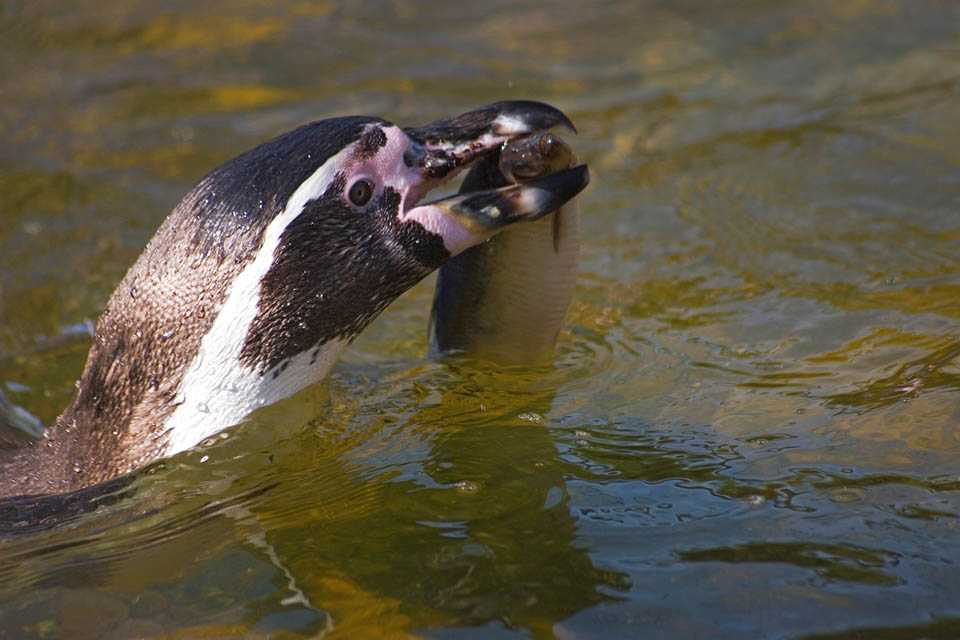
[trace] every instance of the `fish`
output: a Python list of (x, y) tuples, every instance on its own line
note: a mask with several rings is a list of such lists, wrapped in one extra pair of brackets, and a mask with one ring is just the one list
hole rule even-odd
[[(434, 358), (459, 354), (505, 364), (544, 364), (553, 358), (557, 338), (574, 295), (580, 251), (580, 214), (577, 200), (572, 200), (556, 211), (537, 221), (509, 229), (488, 241), (465, 251), (447, 262), (438, 272), (428, 329), (430, 355)], [(558, 172), (577, 165), (576, 155), (564, 140), (552, 132), (538, 133), (506, 143), (501, 149), (476, 163), (465, 177), (459, 192), (505, 187)]]

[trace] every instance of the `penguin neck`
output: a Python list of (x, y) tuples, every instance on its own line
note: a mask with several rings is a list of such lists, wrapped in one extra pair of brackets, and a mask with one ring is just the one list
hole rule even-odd
[(324, 377), (349, 340), (334, 338), (268, 366), (242, 360), (241, 352), (258, 311), (262, 279), (271, 267), (282, 232), (314, 193), (329, 178), (320, 171), (291, 197), (289, 204), (244, 245), (202, 251), (184, 237), (190, 226), (186, 208), (174, 211), (116, 289), (98, 323), (95, 338), (75, 398), (50, 430), (50, 440), (65, 443), (69, 459), (91, 465), (89, 480), (99, 481), (191, 448), (212, 435), (242, 421), (250, 412), (279, 400)]
[(306, 157), (303, 166), (270, 165), (272, 173), (258, 182), (249, 180), (250, 169), (276, 146), (299, 144), (300, 137), (288, 135), (249, 152), (213, 171), (176, 206), (114, 292), (97, 324), (96, 335), (73, 401), (50, 429), (44, 444), (45, 469), (60, 468), (79, 485), (98, 482), (192, 447), (216, 432), (239, 422), (254, 409), (278, 400), (324, 377), (345, 341), (329, 340), (276, 362), (242, 361), (241, 351), (258, 310), (262, 277), (269, 271), (285, 228), (333, 181), (340, 159), (350, 148), (280, 154), (290, 162)]
[(93, 343), (73, 400), (48, 431), (41, 445), (41, 468), (60, 484), (43, 490), (62, 491), (107, 480), (165, 455), (169, 445), (169, 430), (165, 424), (179, 406), (185, 374), (200, 352), (203, 337), (208, 333), (230, 291), (230, 283), (254, 260), (256, 249), (239, 250), (228, 258), (220, 251), (199, 251), (183, 238), (182, 215), (169, 218), (114, 292), (98, 322)]
[(239, 356), (255, 304), (240, 304), (250, 293), (246, 288), (257, 276), (260, 251), (247, 261), (219, 260), (212, 256), (196, 260), (173, 280), (181, 283), (176, 292), (161, 284), (172, 280), (153, 260), (157, 253), (150, 248), (119, 284), (97, 326), (95, 337), (73, 401), (49, 428), (43, 441), (38, 444), (38, 465), (44, 469), (46, 486), (22, 488), (26, 491), (63, 492), (102, 481), (128, 472), (151, 461), (187, 450), (226, 428), (236, 424), (258, 408), (276, 402), (323, 378), (349, 340), (334, 339), (288, 358), (267, 370), (241, 363)]

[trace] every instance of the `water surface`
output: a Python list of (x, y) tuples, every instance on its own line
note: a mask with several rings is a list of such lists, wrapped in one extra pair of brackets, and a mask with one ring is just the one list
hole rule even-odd
[(152, 467), (85, 514), (53, 517), (48, 526), (0, 539), (0, 638), (170, 637), (511, 638), (952, 638), (960, 636), (960, 9), (955, 2), (899, 0), (578, 3), (279, 2), (56, 2), (5, 2), (0, 22), (0, 380), (10, 397), (49, 422), (70, 399), (90, 341), (83, 331), (171, 207), (207, 170), (247, 148), (311, 119), (351, 113), (379, 115), (409, 126), (507, 97), (545, 99), (570, 113), (582, 133), (573, 143), (592, 169), (593, 183), (581, 199), (585, 237), (577, 295), (553, 367), (502, 369), (479, 361), (427, 361), (425, 335), (432, 280), (405, 295), (354, 344), (328, 380), (200, 448)]

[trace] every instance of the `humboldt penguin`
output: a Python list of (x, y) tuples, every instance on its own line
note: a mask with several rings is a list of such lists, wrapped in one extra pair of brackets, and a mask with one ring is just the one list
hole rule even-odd
[(500, 102), (420, 127), (403, 128), (375, 117), (338, 117), (310, 123), (251, 149), (210, 172), (176, 206), (115, 290), (96, 326), (95, 337), (73, 401), (36, 443), (0, 452), (0, 496), (69, 492), (117, 477), (154, 460), (181, 452), (241, 421), (255, 409), (276, 402), (325, 377), (338, 354), (394, 299), (448, 260), (516, 222), (535, 220), (565, 204), (585, 187), (589, 178), (585, 165), (497, 188), (464, 191), (452, 197), (421, 203), (426, 193), (507, 143), (559, 125), (574, 128), (565, 114), (546, 104), (528, 101)]

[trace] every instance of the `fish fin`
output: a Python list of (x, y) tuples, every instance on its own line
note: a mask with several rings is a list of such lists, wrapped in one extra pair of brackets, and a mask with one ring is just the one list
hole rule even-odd
[(553, 214), (552, 233), (553, 246), (555, 253), (560, 253), (561, 238), (563, 230), (562, 227), (563, 223), (562, 218), (562, 210), (558, 210)]
[(12, 403), (0, 389), (0, 448), (16, 448), (41, 438), (44, 430), (44, 424), (25, 409)]

